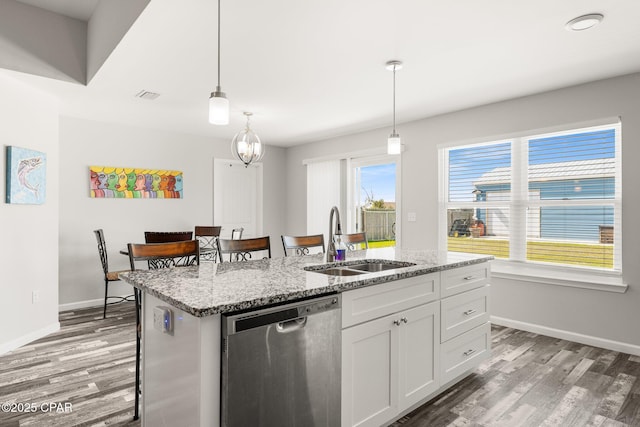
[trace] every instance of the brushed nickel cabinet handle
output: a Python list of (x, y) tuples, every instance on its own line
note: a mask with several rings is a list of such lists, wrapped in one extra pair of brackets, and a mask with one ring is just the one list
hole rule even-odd
[(397, 319), (393, 321), (393, 324), (397, 326), (400, 326), (401, 322), (401, 320), (397, 320)]
[(471, 275), (472, 276), (466, 276), (465, 275), (464, 280), (471, 280), (475, 277)]
[(404, 318), (401, 318), (401, 321), (406, 324), (407, 322), (408, 324), (408, 319), (406, 317), (402, 317)]
[(477, 311), (474, 309), (470, 309), (462, 313), (466, 316), (468, 316), (475, 313)]
[(467, 357), (475, 353), (477, 351), (473, 349), (470, 349), (464, 352), (463, 353), (464, 356)]

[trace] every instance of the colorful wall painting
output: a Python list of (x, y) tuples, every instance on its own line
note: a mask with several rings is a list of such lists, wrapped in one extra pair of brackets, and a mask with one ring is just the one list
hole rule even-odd
[(167, 170), (158, 170), (101, 166), (89, 166), (90, 178), (91, 198), (140, 198), (163, 199), (175, 199), (183, 197), (183, 175), (181, 171)]
[(46, 154), (41, 152), (14, 146), (7, 146), (6, 151), (6, 203), (15, 204), (43, 204), (46, 198)]

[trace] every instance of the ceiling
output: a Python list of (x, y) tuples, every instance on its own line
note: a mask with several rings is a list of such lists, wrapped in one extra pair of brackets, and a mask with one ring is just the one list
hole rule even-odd
[[(64, 115), (230, 139), (244, 126), (243, 110), (253, 112), (252, 127), (267, 145), (289, 146), (376, 128), (390, 128), (392, 117), (392, 73), (384, 68), (387, 60), (403, 60), (404, 68), (397, 72), (397, 129), (402, 136), (402, 123), (448, 112), (596, 80), (640, 71), (640, 2), (632, 0), (541, 0), (526, 2), (507, 0), (304, 0), (222, 0), (221, 25), (221, 85), (231, 104), (231, 122), (227, 127), (208, 124), (208, 95), (215, 89), (217, 77), (217, 3), (213, 0), (152, 0), (86, 86), (12, 71), (13, 76), (59, 96)], [(90, 22), (90, 17), (100, 0), (20, 0), (24, 3)], [(565, 30), (565, 23), (575, 17), (595, 12), (604, 14), (604, 21), (595, 28), (577, 33)], [(153, 101), (134, 97), (141, 89), (161, 94)]]

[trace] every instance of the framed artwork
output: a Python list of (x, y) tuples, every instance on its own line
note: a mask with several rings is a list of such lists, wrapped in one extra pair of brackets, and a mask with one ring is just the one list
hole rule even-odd
[(43, 204), (46, 198), (46, 154), (41, 152), (24, 148), (13, 146), (7, 146), (6, 151), (6, 203), (13, 204)]
[(116, 167), (102, 166), (89, 166), (90, 198), (127, 198), (178, 199), (183, 197), (183, 176), (182, 171)]

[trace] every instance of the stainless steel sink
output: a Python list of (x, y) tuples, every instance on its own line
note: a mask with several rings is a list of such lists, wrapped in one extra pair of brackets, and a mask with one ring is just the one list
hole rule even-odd
[(403, 267), (396, 264), (382, 263), (365, 263), (363, 264), (351, 265), (347, 268), (354, 270), (360, 270), (366, 272), (376, 272)]
[(341, 267), (339, 268), (333, 268), (318, 270), (311, 270), (311, 271), (324, 274), (336, 276), (350, 276), (355, 275), (364, 274), (364, 271), (351, 270), (347, 268)]
[(368, 273), (384, 271), (394, 269), (407, 267), (415, 265), (414, 263), (396, 261), (374, 260), (364, 260), (366, 261), (342, 265), (337, 265), (333, 264), (324, 267), (320, 266), (305, 267), (305, 270), (318, 273), (335, 276), (350, 276)]

